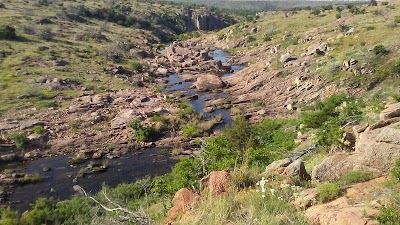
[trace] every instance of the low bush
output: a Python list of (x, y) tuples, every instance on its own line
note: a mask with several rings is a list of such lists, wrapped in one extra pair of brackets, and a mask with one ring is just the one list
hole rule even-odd
[(332, 200), (336, 198), (340, 195), (341, 189), (339, 185), (334, 183), (325, 183), (327, 184), (322, 184), (318, 186), (317, 187), (317, 193), (321, 202), (327, 202)]
[(373, 50), (374, 54), (378, 56), (387, 55), (389, 52), (385, 47), (384, 45), (378, 45), (374, 47)]
[(400, 60), (396, 61), (392, 66), (392, 72), (395, 74), (393, 75), (400, 76)]
[(384, 202), (386, 203), (381, 206), (380, 211), (376, 218), (379, 222), (380, 224), (391, 225), (395, 225), (400, 224), (400, 196), (397, 190), (395, 189), (394, 189), (388, 199), (389, 200)]
[(32, 129), (32, 131), (36, 134), (43, 134), (45, 132), (45, 128), (42, 126), (34, 126)]
[(0, 26), (0, 39), (15, 40), (16, 38), (16, 32), (15, 28), (12, 27), (8, 25), (4, 26)]
[(5, 4), (1, 2), (0, 3), (0, 9), (5, 8)]
[(27, 137), (26, 133), (18, 132), (19, 133), (14, 133), (10, 134), (10, 139), (14, 142), (16, 147), (21, 150), (26, 149), (24, 148), (28, 147), (28, 146), (30, 142), (28, 138)]
[(372, 179), (372, 175), (370, 173), (362, 171), (351, 171), (347, 173), (342, 177), (342, 179), (345, 184), (349, 184), (363, 182), (367, 181), (371, 179)]
[(143, 127), (141, 124), (141, 120), (137, 119), (132, 121), (127, 124), (127, 127), (129, 127), (135, 130), (135, 138), (139, 141), (148, 141), (153, 140), (156, 138), (157, 134), (157, 132), (155, 128), (151, 127)]
[(321, 10), (319, 9), (314, 9), (310, 14), (317, 16), (321, 14)]
[(201, 134), (200, 133), (198, 126), (197, 127), (198, 123), (197, 121), (191, 121), (184, 126), (183, 127), (183, 137), (186, 139), (195, 138), (193, 137), (197, 137)]
[(135, 71), (142, 71), (144, 67), (143, 64), (137, 61), (132, 61), (130, 64), (130, 68)]
[(54, 34), (50, 28), (46, 28), (39, 30), (37, 33), (38, 37), (44, 40), (49, 41), (53, 39), (54, 35)]

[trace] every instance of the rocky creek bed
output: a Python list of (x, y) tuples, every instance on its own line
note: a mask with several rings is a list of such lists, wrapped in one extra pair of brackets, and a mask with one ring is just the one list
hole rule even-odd
[[(91, 135), (87, 138), (83, 137), (76, 139), (72, 136), (66, 140), (63, 134), (55, 131), (58, 138), (53, 140), (55, 149), (62, 149), (66, 147), (84, 147), (93, 149), (94, 155), (80, 164), (71, 165), (69, 159), (74, 157), (74, 154), (68, 154), (59, 150), (53, 150), (53, 152), (60, 151), (61, 154), (48, 152), (44, 155), (40, 152), (33, 158), (26, 156), (7, 163), (0, 164), (0, 170), (2, 178), (0, 198), (3, 205), (8, 205), (21, 212), (27, 210), (30, 204), (40, 197), (52, 197), (56, 199), (66, 199), (75, 193), (73, 186), (78, 184), (88, 192), (94, 193), (100, 190), (103, 183), (112, 187), (125, 182), (129, 183), (148, 175), (152, 176), (164, 174), (170, 172), (177, 159), (171, 156), (171, 148), (175, 140), (167, 135), (158, 142), (139, 147), (134, 152), (125, 147), (128, 143), (124, 141), (117, 142), (121, 149), (114, 154), (115, 150), (107, 153), (102, 150), (94, 150), (105, 143), (101, 144), (103, 134)], [(222, 121), (212, 129), (216, 132), (233, 121), (229, 111), (229, 96), (223, 92), (221, 88), (203, 90), (195, 87), (196, 79), (187, 79), (179, 73), (171, 73), (163, 78), (163, 90), (170, 94), (179, 95), (188, 100), (194, 111), (202, 115), (204, 120), (220, 117)], [(120, 104), (115, 104), (116, 100), (138, 95), (136, 91), (127, 90), (118, 92), (110, 96), (114, 101), (98, 101), (103, 105), (93, 104), (94, 98), (90, 98), (89, 109), (96, 110), (95, 112), (87, 111), (90, 116), (95, 113), (95, 118), (100, 117), (114, 107), (121, 110)], [(229, 64), (228, 69), (218, 73), (218, 77), (228, 77), (246, 67), (227, 62), (229, 54), (221, 50), (209, 50), (205, 60), (216, 62), (219, 66)], [(86, 101), (78, 99), (78, 105), (69, 106), (67, 110), (59, 112), (72, 116), (76, 113), (80, 114), (80, 109), (87, 108), (81, 105)], [(157, 105), (160, 97), (146, 94), (150, 96), (149, 101), (138, 101), (145, 107), (150, 108)], [(108, 132), (112, 137), (126, 140), (125, 136), (133, 135), (125, 130), (122, 134), (112, 135), (115, 129)], [(30, 180), (32, 173), (40, 178), (37, 182)], [(59, 114), (54, 113), (57, 117), (57, 124), (61, 124)], [(162, 142), (171, 138), (166, 145)], [(221, 101), (225, 104), (214, 104)], [(114, 118), (110, 124), (116, 123)], [(99, 139), (91, 140), (99, 135)], [(59, 127), (59, 131), (66, 130)], [(33, 152), (28, 152), (30, 157)]]

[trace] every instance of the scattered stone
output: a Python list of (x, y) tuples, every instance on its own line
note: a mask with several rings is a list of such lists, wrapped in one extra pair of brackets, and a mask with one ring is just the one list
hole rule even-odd
[(297, 59), (297, 57), (295, 56), (290, 55), (290, 53), (287, 53), (285, 54), (280, 57), (280, 61), (283, 63), (288, 63), (286, 62), (292, 61)]

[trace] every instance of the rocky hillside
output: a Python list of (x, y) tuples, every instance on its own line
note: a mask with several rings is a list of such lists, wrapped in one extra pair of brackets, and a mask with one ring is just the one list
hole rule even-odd
[[(35, 4), (7, 3), (0, 5), (5, 23), (0, 30), (2, 53), (0, 74), (5, 82), (1, 87), (2, 114), (0, 146), (2, 150), (1, 159), (6, 168), (14, 168), (12, 163), (44, 157), (70, 154), (68, 165), (80, 171), (69, 176), (76, 195), (66, 200), (39, 198), (30, 210), (21, 215), (8, 207), (1, 210), (0, 224), (216, 224), (399, 224), (400, 153), (400, 93), (398, 88), (400, 71), (400, 5), (394, 1), (360, 5), (330, 6), (301, 10), (264, 12), (217, 31), (184, 33), (167, 46), (161, 43), (166, 37), (186, 31), (218, 29), (227, 25), (228, 21), (205, 9), (188, 9), (173, 5), (137, 1), (112, 5), (87, 1), (70, 5), (55, 2), (39, 1)], [(132, 152), (138, 155), (155, 146), (166, 147), (163, 151), (178, 160), (171, 172), (160, 176), (136, 178), (113, 188), (103, 185), (97, 194), (85, 190), (84, 179), (106, 171), (110, 165), (101, 159), (114, 160)], [(10, 194), (25, 183), (46, 182), (49, 178), (34, 174), (4, 170), (0, 176), (3, 191), (0, 196), (5, 207), (18, 203), (9, 200)], [(152, 156), (153, 161), (167, 161), (158, 152)], [(230, 125), (220, 130), (221, 122)], [(22, 16), (13, 16), (14, 11), (21, 12)]]

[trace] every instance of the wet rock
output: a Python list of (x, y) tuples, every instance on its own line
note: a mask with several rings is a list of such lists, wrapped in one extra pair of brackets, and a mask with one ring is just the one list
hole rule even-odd
[(73, 190), (78, 193), (82, 195), (84, 195), (84, 191), (82, 187), (78, 185), (73, 185)]

